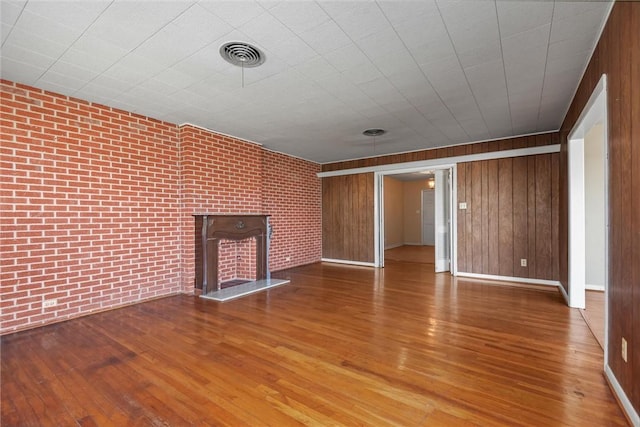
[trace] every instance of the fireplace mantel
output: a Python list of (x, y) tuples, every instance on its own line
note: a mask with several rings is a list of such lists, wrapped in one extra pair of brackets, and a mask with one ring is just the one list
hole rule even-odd
[(218, 257), (219, 243), (221, 239), (238, 241), (250, 238), (255, 238), (256, 244), (256, 280), (269, 279), (268, 261), (269, 237), (270, 230), (269, 223), (270, 215), (254, 214), (195, 214), (195, 221), (195, 289), (201, 289), (203, 295), (210, 292), (219, 291), (218, 274)]

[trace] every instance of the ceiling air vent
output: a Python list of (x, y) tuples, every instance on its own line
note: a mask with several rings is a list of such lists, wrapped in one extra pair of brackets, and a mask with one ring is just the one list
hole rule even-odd
[(368, 129), (363, 132), (363, 135), (371, 137), (375, 137), (384, 135), (386, 132), (385, 130), (381, 129)]
[(250, 68), (260, 66), (265, 60), (265, 56), (259, 49), (245, 42), (233, 41), (235, 42), (227, 42), (220, 47), (220, 54), (226, 61), (234, 65), (245, 68)]

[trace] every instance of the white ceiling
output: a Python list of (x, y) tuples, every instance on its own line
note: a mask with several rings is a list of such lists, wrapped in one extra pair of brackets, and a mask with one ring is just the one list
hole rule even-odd
[[(1, 56), (2, 78), (179, 124), (190, 123), (259, 143), (268, 148), (321, 163), (555, 130), (560, 126), (611, 7), (610, 1), (497, 0), (351, 1), (11, 1), (1, 0), (2, 43)], [(244, 88), (241, 69), (225, 62), (219, 55), (219, 47), (226, 41), (246, 41), (259, 47), (267, 56), (263, 66), (244, 70)], [(386, 128), (387, 134), (374, 140), (361, 134), (367, 128)]]

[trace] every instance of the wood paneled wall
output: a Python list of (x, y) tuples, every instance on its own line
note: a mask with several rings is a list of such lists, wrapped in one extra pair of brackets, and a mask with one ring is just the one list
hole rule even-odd
[[(472, 273), (552, 280), (558, 280), (558, 242), (559, 172), (558, 167), (559, 153), (463, 163), (458, 164), (457, 196), (459, 202), (467, 202), (467, 210), (457, 210), (458, 248), (458, 271)], [(527, 267), (521, 267), (521, 259), (527, 259)]]
[(374, 173), (361, 174), (322, 178), (322, 239), (323, 243), (322, 256), (326, 258), (365, 262), (374, 262)]
[[(458, 259), (463, 261), (460, 271), (557, 280), (558, 270), (553, 251), (557, 248), (558, 154), (512, 159), (505, 159), (461, 164), (464, 184), (457, 189), (479, 206), (463, 215), (464, 225), (458, 224)], [(374, 262), (373, 173), (323, 178), (323, 257), (368, 262)], [(338, 170), (377, 165), (456, 156), (539, 146), (559, 143), (556, 133), (473, 144), (323, 165), (323, 170)], [(498, 182), (502, 182), (500, 197), (489, 196), (489, 189), (497, 188)], [(530, 260), (527, 269), (519, 268), (519, 259), (525, 257)], [(500, 252), (497, 257), (488, 255), (491, 248)], [(514, 187), (523, 191), (513, 192)], [(520, 247), (526, 241), (526, 248)]]
[[(617, 0), (563, 124), (561, 130), (562, 149), (561, 154), (561, 224), (560, 231), (561, 281), (566, 288), (567, 282), (568, 237), (567, 178), (567, 137), (580, 115), (602, 74), (607, 74), (608, 92), (607, 96), (608, 118), (609, 181), (608, 185), (609, 199), (609, 274), (608, 278), (609, 312), (609, 365), (636, 411), (640, 412), (640, 78), (640, 3)], [(627, 339), (630, 358), (626, 364), (621, 357), (621, 337)]]

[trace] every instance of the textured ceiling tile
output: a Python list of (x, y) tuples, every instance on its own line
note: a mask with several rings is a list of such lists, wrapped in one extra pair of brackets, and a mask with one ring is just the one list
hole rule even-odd
[(57, 0), (55, 1), (29, 1), (25, 8), (27, 12), (46, 17), (57, 24), (83, 31), (109, 6), (110, 1), (101, 1), (97, 0), (87, 1), (63, 1)]
[(28, 64), (17, 61), (8, 57), (2, 56), (0, 63), (0, 68), (2, 72), (2, 78), (7, 80), (16, 81), (30, 85), (35, 85), (38, 79), (46, 70), (46, 68), (35, 66), (31, 64)]
[(374, 2), (363, 1), (361, 2), (322, 2), (321, 6), (333, 19), (352, 40), (358, 40), (375, 33), (389, 26), (389, 23), (379, 6)]
[(214, 0), (216, 1), (200, 1), (198, 4), (212, 13), (216, 15), (233, 27), (239, 27), (260, 15), (265, 13), (265, 9), (261, 5), (254, 1), (245, 0), (241, 1), (236, 0), (228, 1)]
[(500, 33), (502, 38), (518, 33), (530, 30), (542, 25), (547, 25), (551, 20), (552, 15), (554, 11), (554, 3), (550, 1), (524, 1), (498, 0), (496, 3), (498, 14)]
[(7, 24), (11, 26), (15, 23), (23, 9), (26, 4), (26, 1), (5, 1), (0, 2), (0, 20), (3, 24)]
[(319, 54), (323, 55), (334, 50), (341, 48), (352, 43), (351, 39), (344, 33), (334, 21), (330, 20), (303, 32), (300, 33), (300, 38)]
[[(187, 122), (265, 144), (269, 147), (318, 162), (466, 142), (477, 139), (556, 129), (561, 121), (589, 57), (602, 21), (612, 4), (604, 2), (548, 1), (467, 0), (419, 1), (389, 0), (293, 2), (263, 1), (160, 1), (151, 3), (138, 0), (106, 2), (0, 2), (3, 44), (1, 54), (3, 78), (44, 88), (174, 122)], [(256, 44), (267, 56), (262, 66), (243, 70), (224, 61), (219, 54), (220, 45), (232, 39)], [(360, 134), (366, 127), (389, 126), (389, 138), (372, 151), (371, 142)]]
[(297, 33), (308, 30), (329, 21), (329, 17), (317, 3), (308, 1), (302, 2), (284, 2), (270, 9), (269, 13), (275, 17), (288, 28)]

